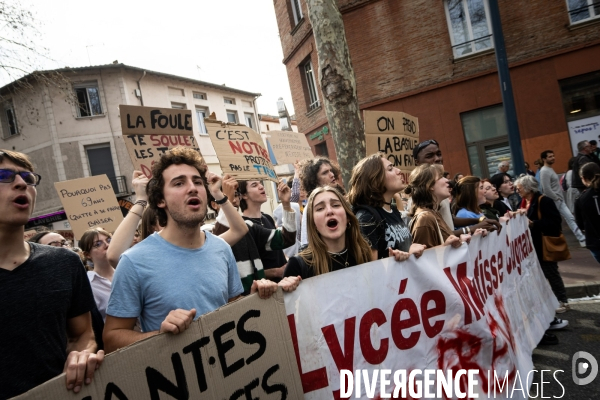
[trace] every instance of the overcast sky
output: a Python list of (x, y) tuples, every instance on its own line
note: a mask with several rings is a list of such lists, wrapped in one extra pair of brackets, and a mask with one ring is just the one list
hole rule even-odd
[(292, 115), (293, 109), (286, 71), (282, 61), (283, 57), (272, 0), (194, 0), (172, 1), (110, 0), (93, 1), (79, 0), (23, 0), (23, 6), (32, 9), (42, 24), (39, 28), (43, 37), (43, 45), (49, 49), (50, 56), (56, 61), (47, 62), (45, 66), (50, 69), (67, 66), (76, 67), (111, 63), (115, 60), (125, 64), (200, 80), (262, 94), (257, 103), (259, 113), (277, 114), (276, 102), (279, 97), (283, 97)]

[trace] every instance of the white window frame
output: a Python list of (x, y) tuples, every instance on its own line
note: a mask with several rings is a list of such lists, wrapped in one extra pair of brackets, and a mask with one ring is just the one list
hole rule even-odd
[(171, 102), (171, 108), (174, 109), (181, 109), (183, 110), (187, 109), (187, 105), (184, 103), (175, 102)]
[[(91, 82), (87, 83), (84, 83), (73, 85), (73, 89), (75, 93), (76, 102), (75, 106), (77, 113), (77, 118), (86, 118), (98, 116), (103, 116), (104, 114), (102, 101), (102, 97), (100, 93), (100, 88), (98, 82)], [(87, 89), (91, 88), (95, 88), (97, 90), (100, 109), (100, 113), (94, 113), (91, 106), (91, 102), (89, 97), (89, 93)], [(81, 114), (82, 109), (79, 105), (79, 99), (77, 92), (77, 90), (85, 89), (85, 94), (90, 114), (86, 116)]]
[[(461, 43), (456, 43), (452, 26), (452, 22), (448, 5), (448, 0), (444, 0), (444, 6), (448, 28), (452, 46), (453, 57), (456, 59), (473, 55), (474, 54), (490, 50), (494, 48), (494, 44), (492, 38), (493, 33), (491, 25), (489, 6), (487, 0), (482, 0), (486, 17), (486, 22), (490, 36), (474, 39), (473, 32), (473, 28), (471, 22), (471, 16), (467, 11), (465, 15), (467, 27), (468, 41)], [(477, 41), (483, 41), (488, 39), (490, 42), (490, 46), (482, 49), (476, 49), (476, 45)], [(463, 54), (457, 54), (458, 49), (457, 46), (465, 47), (469, 46), (472, 50), (470, 52)], [(458, 0), (461, 4), (462, 9), (468, 11), (468, 0)]]
[(568, 0), (564, 0), (566, 1), (570, 24), (574, 25), (600, 18), (600, 4), (596, 4), (596, 7), (598, 7), (598, 10), (595, 9), (594, 3), (599, 1), (597, 0), (587, 0), (587, 6), (580, 7), (582, 9), (587, 8), (588, 10), (589, 17), (585, 18), (575, 21), (572, 20), (572, 12), (571, 7)]
[[(235, 123), (237, 124), (239, 120), (237, 111), (233, 110), (226, 110), (227, 121), (231, 123)], [(234, 115), (235, 119), (235, 121), (230, 121), (229, 119), (229, 115)]]
[(250, 113), (244, 113), (244, 120), (247, 126), (252, 129), (255, 130), (256, 130), (256, 126), (255, 121), (254, 114)]
[(308, 105), (308, 112), (309, 112), (320, 107), (320, 102), (316, 85), (316, 82), (312, 65), (312, 61), (309, 60), (302, 65), (302, 71), (307, 88), (309, 100)]
[[(4, 115), (6, 119), (6, 126), (7, 130), (6, 134), (3, 134), (3, 138), (6, 139), (19, 135), (18, 121), (17, 120), (14, 105), (11, 101), (7, 101), (3, 107)], [(8, 111), (10, 111), (12, 115), (15, 133), (12, 133), (10, 127), (10, 119), (8, 115)]]
[(224, 97), (224, 104), (235, 105), (236, 103), (234, 98), (232, 98)]
[(207, 100), (207, 96), (206, 93), (202, 92), (199, 92), (193, 91), (193, 98), (197, 100)]
[(298, 25), (298, 24), (303, 18), (302, 10), (300, 2), (300, 0), (290, 0), (291, 4), (292, 12), (293, 14), (294, 26)]
[[(200, 135), (208, 135), (206, 127), (204, 122), (204, 118), (208, 117), (210, 115), (209, 112), (208, 108), (204, 107), (196, 107), (195, 109), (197, 118), (198, 120), (199, 131)], [(204, 114), (203, 118), (200, 114)]]

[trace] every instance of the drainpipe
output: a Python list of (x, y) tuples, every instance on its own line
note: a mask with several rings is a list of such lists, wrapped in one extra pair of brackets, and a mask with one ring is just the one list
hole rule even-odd
[(146, 75), (146, 71), (144, 70), (142, 75), (138, 81), (137, 82), (138, 89), (140, 93), (140, 101), (142, 106), (144, 105), (143, 101), (143, 97), (140, 83), (142, 80)]

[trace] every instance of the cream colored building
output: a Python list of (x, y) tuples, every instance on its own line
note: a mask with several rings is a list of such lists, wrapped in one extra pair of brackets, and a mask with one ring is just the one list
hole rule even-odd
[(45, 216), (63, 209), (54, 187), (54, 182), (68, 180), (106, 173), (113, 183), (118, 198), (127, 198), (131, 193), (131, 179), (133, 167), (122, 137), (119, 109), (120, 104), (191, 109), (194, 116), (193, 121), (193, 131), (209, 169), (221, 173), (214, 150), (204, 128), (202, 118), (214, 112), (217, 118), (223, 121), (243, 123), (260, 132), (255, 101), (260, 94), (130, 66), (114, 62), (114, 64), (57, 70), (70, 81), (63, 89), (38, 83), (29, 79), (33, 87), (14, 90), (15, 82), (0, 89), (2, 96), (2, 111), (0, 115), (0, 148), (19, 151), (28, 154), (34, 164), (36, 171), (42, 175), (34, 217)]
[[(263, 134), (268, 134), (269, 131), (274, 131), (281, 130), (281, 126), (279, 121), (279, 117), (265, 114), (259, 114), (259, 123), (260, 129)], [(297, 124), (295, 119), (291, 119), (292, 131), (298, 132)]]

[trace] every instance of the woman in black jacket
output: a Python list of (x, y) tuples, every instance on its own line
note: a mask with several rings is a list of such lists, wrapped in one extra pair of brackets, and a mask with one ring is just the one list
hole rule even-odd
[(493, 204), (493, 208), (499, 211), (501, 218), (508, 212), (517, 211), (513, 209), (508, 199), (514, 192), (514, 188), (512, 180), (510, 176), (506, 173), (497, 173), (489, 179), (490, 183), (495, 187), (498, 194), (499, 194), (499, 198), (495, 200)]
[[(559, 271), (557, 262), (543, 260), (543, 251), (542, 234), (555, 237), (560, 236), (562, 230), (561, 225), (562, 221), (561, 216), (552, 199), (542, 195), (539, 191), (537, 182), (534, 177), (527, 175), (517, 178), (516, 185), (517, 191), (525, 201), (530, 230), (535, 250), (543, 272), (545, 276), (548, 280), (553, 291), (560, 303), (560, 307), (555, 312), (562, 313), (569, 309), (566, 292), (562, 278)], [(541, 210), (541, 220), (538, 215), (538, 209)]]
[(586, 246), (590, 251), (595, 259), (600, 263), (600, 167), (594, 163), (587, 163), (580, 169), (579, 174), (583, 183), (587, 188), (575, 202), (575, 215), (577, 224), (581, 230), (585, 232), (586, 242)]

